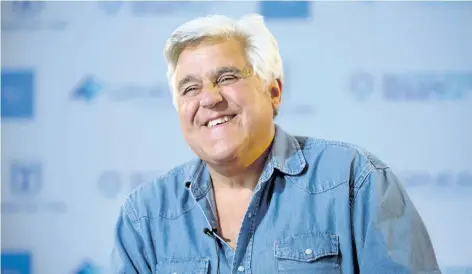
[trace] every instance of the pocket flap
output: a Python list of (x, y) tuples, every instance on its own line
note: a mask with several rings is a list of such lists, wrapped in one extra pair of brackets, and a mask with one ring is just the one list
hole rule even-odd
[(197, 258), (191, 257), (193, 258), (174, 258), (162, 259), (158, 260), (156, 267), (156, 273), (189, 273), (200, 274), (208, 272), (209, 262), (209, 258)]
[(275, 257), (282, 259), (287, 259), (305, 262), (311, 262), (325, 256), (329, 256), (338, 255), (339, 250), (338, 246), (339, 242), (338, 236), (330, 234), (320, 233), (308, 233), (306, 234), (301, 234), (279, 240), (275, 242), (274, 249)]

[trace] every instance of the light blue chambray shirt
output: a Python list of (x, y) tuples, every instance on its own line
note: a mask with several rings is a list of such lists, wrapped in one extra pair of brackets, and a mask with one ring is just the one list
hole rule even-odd
[(197, 160), (178, 166), (153, 182), (144, 184), (131, 193), (124, 203), (115, 229), (115, 244), (112, 255), (111, 273), (253, 273), (257, 274), (288, 273), (373, 273), (377, 274), (396, 273), (440, 273), (434, 251), (426, 228), (405, 190), (389, 168), (373, 155), (349, 144), (306, 137), (291, 136), (276, 125), (276, 132), (271, 151), (242, 222), (236, 248), (234, 250), (216, 234), (203, 230), (218, 227), (218, 223), (209, 172), (204, 162)]

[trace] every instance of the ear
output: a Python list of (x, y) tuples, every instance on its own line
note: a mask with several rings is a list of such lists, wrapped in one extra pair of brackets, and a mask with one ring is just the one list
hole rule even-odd
[(282, 93), (282, 91), (283, 87), (282, 82), (280, 79), (276, 79), (271, 83), (269, 92), (270, 92), (271, 99), (272, 103), (274, 109), (278, 109), (281, 103)]

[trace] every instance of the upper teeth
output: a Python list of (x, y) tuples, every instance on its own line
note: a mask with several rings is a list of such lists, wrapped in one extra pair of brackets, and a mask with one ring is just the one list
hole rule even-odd
[(225, 123), (226, 122), (232, 119), (231, 118), (230, 116), (225, 116), (223, 117), (222, 117), (209, 121), (207, 126), (210, 128), (219, 124)]

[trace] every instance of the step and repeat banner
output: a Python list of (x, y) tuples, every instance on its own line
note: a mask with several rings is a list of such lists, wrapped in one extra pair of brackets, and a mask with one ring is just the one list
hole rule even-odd
[(2, 1), (1, 26), (1, 149), (2, 270), (6, 273), (70, 274), (99, 273), (108, 261), (112, 246), (114, 224), (121, 204), (128, 193), (139, 184), (161, 174), (176, 165), (195, 157), (180, 134), (177, 115), (172, 105), (165, 74), (166, 66), (162, 53), (165, 41), (177, 26), (197, 16), (215, 13), (237, 16), (255, 12), (264, 15), (268, 26), (278, 39), (287, 75), (283, 103), (277, 123), (291, 133), (350, 142), (368, 149), (392, 167), (407, 189), (429, 230), (443, 273), (472, 273), (472, 3), (462, 2), (195, 2), (139, 2), (117, 1), (52, 2)]

